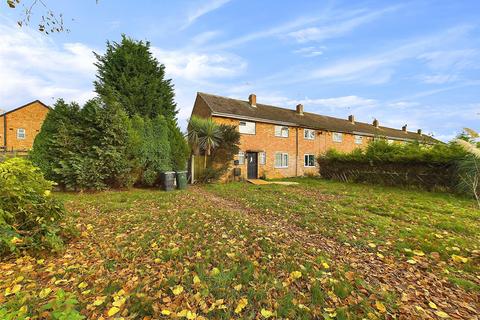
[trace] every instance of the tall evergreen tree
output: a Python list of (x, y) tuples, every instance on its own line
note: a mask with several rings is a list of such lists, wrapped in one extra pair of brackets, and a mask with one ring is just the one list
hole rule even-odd
[(170, 79), (165, 79), (165, 66), (157, 61), (152, 55), (149, 42), (136, 41), (123, 35), (120, 43), (108, 41), (105, 55), (95, 54), (98, 61), (94, 64), (98, 67), (97, 79), (94, 83), (96, 92), (108, 103), (117, 103), (122, 106), (130, 117), (136, 114), (150, 118), (154, 118), (162, 114), (167, 120), (174, 119), (177, 113), (174, 97), (173, 85)]

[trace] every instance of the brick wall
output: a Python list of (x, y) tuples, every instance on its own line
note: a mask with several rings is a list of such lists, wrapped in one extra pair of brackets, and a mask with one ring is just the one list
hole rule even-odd
[[(49, 109), (37, 101), (10, 113), (8, 113), (1, 118), (0, 131), (1, 136), (0, 145), (4, 145), (4, 121), (3, 117), (6, 117), (6, 146), (8, 150), (28, 150), (32, 148), (34, 140), (40, 130), (44, 120), (49, 110)], [(25, 129), (25, 139), (17, 139), (17, 130), (20, 128)]]
[[(331, 148), (344, 152), (349, 152), (359, 147), (364, 148), (368, 143), (371, 137), (364, 137), (361, 145), (355, 144), (354, 135), (344, 133), (342, 142), (340, 143), (333, 141), (331, 132), (316, 130), (314, 140), (309, 140), (304, 138), (304, 128), (293, 127), (289, 127), (289, 137), (279, 137), (275, 136), (275, 125), (261, 122), (256, 122), (256, 130), (255, 134), (241, 134), (240, 145), (240, 150), (245, 153), (249, 151), (266, 153), (266, 164), (258, 164), (258, 177), (277, 178), (298, 176), (302, 176), (307, 174), (318, 175), (319, 171), (318, 165), (315, 160), (315, 167), (304, 167), (304, 158), (306, 154), (313, 154), (316, 158)], [(275, 153), (282, 152), (288, 153), (289, 157), (288, 168), (275, 168)], [(225, 124), (238, 126), (241, 120), (213, 116), (214, 121), (220, 124)], [(242, 165), (236, 166), (241, 168), (243, 178), (247, 178), (247, 162)], [(297, 138), (298, 140), (298, 151), (297, 148)]]

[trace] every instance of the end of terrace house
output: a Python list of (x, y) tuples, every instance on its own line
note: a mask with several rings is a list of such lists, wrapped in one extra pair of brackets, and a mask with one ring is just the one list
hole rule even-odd
[(343, 119), (306, 112), (301, 104), (297, 105), (295, 109), (289, 109), (258, 103), (256, 95), (252, 94), (245, 100), (240, 100), (199, 92), (196, 97), (192, 114), (204, 118), (212, 118), (216, 123), (236, 126), (241, 135), (240, 142), (240, 150), (224, 180), (230, 180), (233, 176), (234, 168), (240, 168), (240, 176), (245, 179), (293, 177), (307, 175), (317, 175), (319, 170), (316, 158), (332, 148), (341, 152), (350, 152), (357, 148), (365, 148), (371, 140), (380, 138), (385, 139), (390, 143), (407, 143), (415, 141), (425, 144), (432, 144), (439, 141), (423, 133), (420, 129), (414, 132), (408, 131), (406, 125), (400, 129), (396, 129), (382, 126), (376, 118), (372, 123), (357, 122), (353, 114)]

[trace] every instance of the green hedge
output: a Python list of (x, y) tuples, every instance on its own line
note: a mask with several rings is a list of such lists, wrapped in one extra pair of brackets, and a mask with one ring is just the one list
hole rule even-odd
[(330, 150), (318, 159), (320, 170), (320, 175), (325, 178), (349, 182), (362, 182), (385, 185), (408, 187), (412, 186), (430, 190), (442, 190), (455, 191), (458, 183), (457, 172), (457, 163), (466, 157), (466, 153), (461, 147), (454, 143), (445, 144), (441, 143), (430, 146), (421, 145), (417, 143), (399, 144), (390, 144), (383, 140), (378, 140), (369, 144), (365, 150), (357, 149), (350, 153), (341, 153), (334, 150)]

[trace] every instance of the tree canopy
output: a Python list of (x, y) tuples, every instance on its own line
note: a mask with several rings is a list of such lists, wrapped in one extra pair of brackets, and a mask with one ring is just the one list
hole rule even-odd
[(167, 119), (174, 119), (177, 113), (174, 97), (174, 91), (171, 79), (165, 79), (165, 66), (157, 61), (152, 55), (149, 42), (137, 41), (123, 35), (120, 43), (108, 41), (105, 55), (95, 54), (98, 61), (94, 64), (98, 67), (97, 79), (94, 83), (96, 91), (102, 99), (108, 103), (115, 102), (122, 106), (130, 117), (136, 114), (152, 118), (162, 114)]

